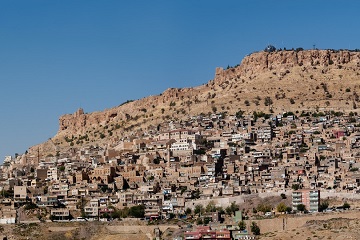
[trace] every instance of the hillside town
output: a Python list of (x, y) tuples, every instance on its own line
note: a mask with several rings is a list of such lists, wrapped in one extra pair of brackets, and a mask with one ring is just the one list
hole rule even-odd
[[(179, 218), (186, 219), (194, 212), (201, 213), (197, 208), (200, 203), (214, 204), (216, 209), (227, 208), (240, 197), (259, 194), (282, 195), (292, 200), (289, 212), (299, 210), (298, 205), (304, 204), (304, 212), (318, 212), (320, 207), (320, 196), (325, 193), (360, 195), (360, 118), (353, 112), (348, 113), (329, 111), (271, 114), (256, 111), (249, 115), (240, 110), (234, 115), (219, 113), (191, 117), (186, 121), (177, 122), (171, 121), (162, 123), (140, 135), (133, 135), (122, 139), (115, 143), (102, 146), (97, 145), (71, 146), (71, 142), (78, 140), (79, 135), (67, 140), (70, 147), (65, 151), (57, 151), (55, 155), (42, 156), (38, 153), (27, 153), (13, 157), (6, 157), (0, 171), (1, 201), (0, 223), (14, 223), (28, 220), (25, 212), (30, 209), (38, 209), (35, 219), (58, 221), (111, 219), (116, 211), (126, 209), (134, 210), (132, 216), (147, 220)], [(183, 234), (185, 239), (201, 239), (201, 232), (209, 234), (210, 228), (202, 225), (204, 218), (196, 229)], [(241, 234), (236, 237), (230, 235), (230, 231), (220, 230), (213, 230), (214, 239), (244, 239)], [(244, 217), (238, 207), (233, 213), (234, 221), (236, 226)], [(210, 214), (212, 222), (221, 221), (221, 214)], [(271, 209), (262, 214), (272, 214), (278, 210)], [(308, 202), (303, 202), (304, 194), (308, 194)]]

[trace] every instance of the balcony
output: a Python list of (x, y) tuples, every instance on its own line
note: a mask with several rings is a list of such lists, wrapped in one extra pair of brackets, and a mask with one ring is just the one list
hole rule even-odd
[(309, 196), (312, 197), (319, 197), (319, 194), (317, 193), (310, 193)]

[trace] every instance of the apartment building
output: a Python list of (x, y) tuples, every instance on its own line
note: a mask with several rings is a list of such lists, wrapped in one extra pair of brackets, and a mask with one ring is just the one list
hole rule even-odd
[(63, 208), (59, 208), (57, 209), (51, 209), (51, 215), (54, 220), (68, 220), (70, 217), (70, 213), (69, 209)]
[(84, 211), (85, 215), (89, 218), (98, 218), (99, 214), (99, 200), (97, 199), (91, 199), (89, 203), (84, 207)]
[(26, 186), (14, 186), (14, 202), (19, 204), (24, 203), (26, 202), (27, 198), (27, 190)]
[(320, 203), (320, 190), (304, 189), (300, 189), (302, 190), (293, 191), (292, 196), (292, 204), (293, 210), (297, 210), (297, 206), (301, 204), (305, 205), (306, 210), (310, 212), (318, 212)]

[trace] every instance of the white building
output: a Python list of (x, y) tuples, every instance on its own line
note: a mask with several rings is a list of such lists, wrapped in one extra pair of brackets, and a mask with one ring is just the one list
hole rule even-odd
[(193, 141), (186, 139), (177, 139), (176, 142), (171, 144), (170, 150), (173, 151), (186, 151), (194, 149), (196, 150), (196, 145)]
[(47, 179), (52, 180), (58, 180), (58, 171), (57, 167), (50, 167), (47, 172)]

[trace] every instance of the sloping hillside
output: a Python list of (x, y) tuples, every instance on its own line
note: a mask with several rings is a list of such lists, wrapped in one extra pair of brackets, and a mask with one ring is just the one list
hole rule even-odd
[(130, 101), (115, 107), (100, 112), (86, 113), (81, 109), (74, 113), (61, 116), (59, 120), (59, 130), (56, 136), (43, 144), (33, 147), (29, 151), (38, 150), (45, 152), (53, 152), (64, 147), (69, 147), (70, 144), (77, 145), (101, 143), (113, 143), (124, 136), (149, 131), (165, 121), (185, 119), (195, 115), (224, 112), (232, 115), (241, 109), (246, 112), (259, 111), (277, 113), (288, 111), (316, 110), (355, 111), (360, 103), (360, 76), (360, 52), (324, 50), (308, 50), (306, 51), (292, 51), (258, 52), (245, 57), (239, 65), (227, 69), (217, 68), (214, 79), (201, 86), (179, 89), (171, 88), (156, 96), (151, 96), (134, 101)]

